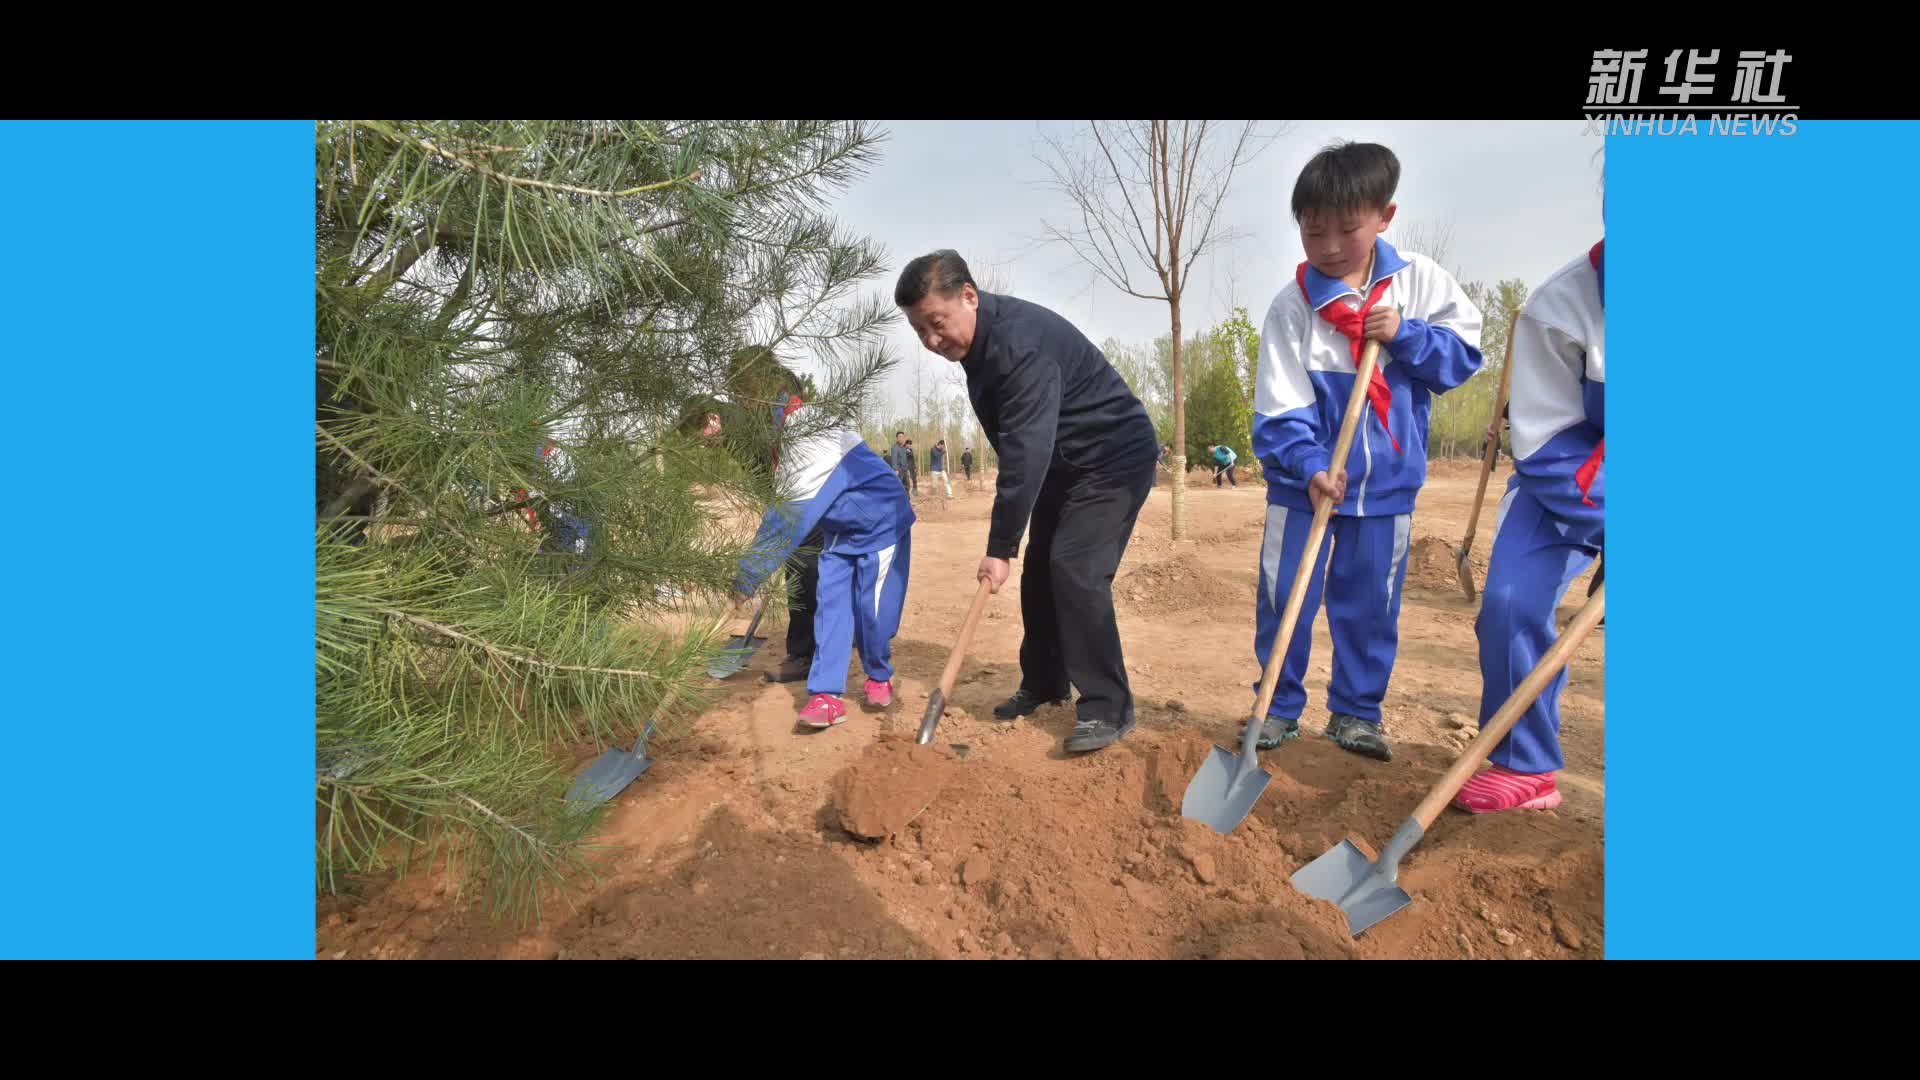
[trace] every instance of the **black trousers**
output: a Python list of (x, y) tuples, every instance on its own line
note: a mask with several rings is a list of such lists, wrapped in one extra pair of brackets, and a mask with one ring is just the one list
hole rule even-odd
[(1021, 577), (1024, 636), (1020, 651), (1023, 688), (1044, 699), (1065, 699), (1077, 687), (1079, 719), (1121, 722), (1132, 713), (1133, 702), (1112, 600), (1112, 583), (1141, 509), (1154, 484), (1154, 460), (1144, 457), (1137, 465), (1109, 474), (1076, 473), (1056, 465), (1044, 482), (1031, 517)]
[(786, 639), (786, 654), (791, 657), (811, 658), (815, 651), (814, 617), (819, 577), (819, 550), (824, 544), (824, 533), (817, 528), (788, 561), (787, 568), (796, 585), (788, 600), (788, 623)]

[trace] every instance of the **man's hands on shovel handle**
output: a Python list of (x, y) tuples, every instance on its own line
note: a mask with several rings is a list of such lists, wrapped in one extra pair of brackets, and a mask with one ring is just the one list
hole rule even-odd
[(1007, 560), (989, 556), (982, 559), (979, 565), (977, 579), (990, 582), (992, 594), (997, 594), (1008, 579), (1010, 572), (1010, 564)]
[(1330, 476), (1329, 472), (1324, 470), (1315, 474), (1309, 481), (1310, 495), (1317, 509), (1322, 501), (1330, 498), (1336, 508), (1344, 501), (1347, 487), (1347, 473), (1343, 468), (1334, 476)]

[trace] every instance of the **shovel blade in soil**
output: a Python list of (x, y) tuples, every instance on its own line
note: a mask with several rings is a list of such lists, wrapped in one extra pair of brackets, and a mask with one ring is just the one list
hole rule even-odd
[(575, 781), (566, 796), (567, 801), (590, 805), (606, 802), (617, 796), (652, 766), (653, 759), (626, 749), (615, 748), (605, 752), (583, 773)]
[(1477, 592), (1469, 557), (1470, 551), (1462, 550), (1457, 562), (1457, 568), (1460, 584), (1469, 603), (1474, 602), (1477, 596)]
[(1356, 937), (1411, 903), (1411, 896), (1379, 870), (1378, 866), (1350, 840), (1346, 840), (1295, 873), (1290, 880), (1297, 890), (1311, 897), (1337, 904), (1347, 917), (1351, 934)]
[(1243, 769), (1241, 756), (1215, 746), (1187, 788), (1182, 805), (1182, 817), (1204, 823), (1223, 835), (1230, 833), (1243, 822), (1271, 782), (1271, 774), (1257, 765)]
[(736, 635), (730, 639), (724, 651), (709, 664), (708, 675), (717, 680), (723, 680), (744, 669), (767, 639), (758, 636), (751, 639)]
[(917, 744), (922, 745), (930, 744), (932, 737), (945, 708), (945, 694), (937, 686), (932, 693), (922, 719), (917, 735)]

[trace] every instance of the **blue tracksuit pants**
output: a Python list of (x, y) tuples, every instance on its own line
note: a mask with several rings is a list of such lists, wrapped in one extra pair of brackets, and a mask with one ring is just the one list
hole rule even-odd
[(820, 554), (814, 621), (816, 649), (808, 680), (808, 692), (844, 695), (851, 656), (857, 648), (867, 677), (880, 683), (892, 681), (891, 645), (901, 622), (909, 579), (911, 536), (907, 533), (892, 546), (873, 552), (854, 555), (826, 552)]
[[(1330, 520), (1268, 715), (1297, 721), (1307, 704), (1304, 680), (1310, 657), (1313, 625), (1325, 594), (1329, 626), (1334, 648), (1328, 709), (1378, 724), (1397, 652), (1399, 614), (1408, 561), (1411, 515), (1352, 517), (1336, 515)], [(1269, 659), (1312, 523), (1312, 513), (1269, 504), (1261, 555), (1255, 650), (1261, 672)]]
[[(1483, 683), (1479, 720), (1482, 725), (1491, 719), (1557, 640), (1555, 615), (1570, 585), (1600, 554), (1600, 537), (1587, 535), (1552, 516), (1534, 497), (1512, 488), (1502, 502), (1484, 600), (1476, 624)], [(1564, 668), (1516, 723), (1511, 732), (1490, 754), (1490, 762), (1521, 773), (1551, 773), (1565, 766), (1558, 735), (1561, 722), (1559, 699), (1569, 676)]]

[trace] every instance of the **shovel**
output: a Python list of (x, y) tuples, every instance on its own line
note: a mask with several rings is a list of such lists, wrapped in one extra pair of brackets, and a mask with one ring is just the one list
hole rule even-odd
[[(1497, 436), (1489, 440), (1466, 532), (1457, 561), (1457, 571), (1460, 584), (1470, 604), (1478, 598), (1470, 561), (1470, 554), (1485, 493), (1494, 463), (1498, 456), (1500, 440)], [(1503, 367), (1500, 386), (1493, 414), (1496, 425), (1504, 413), (1511, 389), (1513, 339), (1518, 320), (1517, 312), (1509, 328), (1506, 343), (1506, 357)]]
[[(1216, 746), (1188, 786), (1182, 802), (1182, 817), (1205, 823), (1221, 834), (1230, 833), (1242, 823), (1271, 781), (1271, 774), (1259, 767), (1256, 744), (1285, 661), (1335, 503), (1327, 498), (1317, 507), (1254, 708), (1238, 755)], [(1343, 470), (1367, 405), (1367, 390), (1377, 365), (1379, 341), (1367, 341), (1328, 469)]]
[(974, 632), (985, 610), (992, 593), (992, 584), (983, 578), (942, 675), (940, 682), (931, 695), (918, 732), (917, 745), (928, 745), (941, 718)]
[(1595, 592), (1566, 631), (1392, 837), (1376, 864), (1351, 840), (1346, 840), (1296, 872), (1291, 880), (1296, 889), (1312, 897), (1336, 903), (1346, 913), (1352, 935), (1356, 937), (1409, 904), (1412, 898), (1397, 884), (1400, 860), (1418, 843), (1437, 816), (1552, 679), (1565, 667), (1572, 655), (1604, 615), (1604, 585)]
[(765, 611), (766, 603), (762, 600), (744, 634), (730, 638), (725, 650), (709, 663), (708, 674), (716, 680), (723, 680), (743, 669), (767, 639), (763, 637), (756, 637), (755, 633)]
[[(616, 747), (603, 752), (573, 783), (565, 797), (567, 802), (578, 804), (581, 809), (609, 801), (618, 795), (649, 769), (655, 761), (644, 753), (663, 715), (675, 704), (676, 694), (669, 692), (663, 700), (631, 750)], [(722, 615), (714, 627), (715, 632), (731, 618), (731, 612)]]

